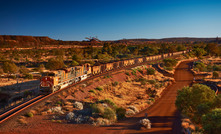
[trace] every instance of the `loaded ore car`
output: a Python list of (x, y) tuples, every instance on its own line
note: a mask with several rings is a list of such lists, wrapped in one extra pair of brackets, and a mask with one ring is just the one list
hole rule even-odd
[(113, 63), (106, 63), (106, 71), (109, 71), (113, 69)]
[(95, 75), (100, 73), (101, 71), (101, 66), (99, 65), (98, 65), (91, 67), (92, 69), (92, 75)]
[(91, 69), (90, 64), (85, 64), (81, 66), (77, 66), (68, 68), (46, 72), (43, 73), (40, 82), (40, 91), (43, 92), (52, 93), (60, 89), (67, 87), (67, 86), (77, 82), (85, 79), (91, 75)]

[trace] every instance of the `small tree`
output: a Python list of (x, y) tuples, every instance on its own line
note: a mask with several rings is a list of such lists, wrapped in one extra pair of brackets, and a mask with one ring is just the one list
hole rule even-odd
[(3, 65), (3, 69), (5, 73), (17, 73), (18, 72), (18, 68), (14, 63), (10, 62), (4, 62)]
[(213, 103), (214, 99), (215, 99), (215, 95), (214, 91), (209, 88), (208, 86), (200, 84), (195, 84), (191, 87), (184, 87), (182, 90), (178, 90), (178, 93), (177, 98), (175, 103), (178, 109), (183, 113), (190, 117), (193, 117), (195, 112), (200, 109), (206, 109), (206, 106), (199, 106), (199, 105), (207, 103)]
[(19, 71), (21, 74), (25, 74), (29, 73), (29, 71), (25, 66), (21, 66), (19, 70)]
[(53, 59), (49, 59), (48, 63), (46, 65), (47, 68), (50, 69), (56, 69), (63, 68), (64, 67), (64, 63), (63, 60), (59, 59), (55, 59), (51, 58)]
[(216, 71), (214, 71), (213, 74), (213, 78), (215, 79), (219, 78), (219, 73)]
[(221, 130), (221, 108), (216, 108), (218, 109), (211, 110), (213, 111), (207, 114), (202, 117), (202, 122), (204, 130), (207, 134), (220, 134)]
[(155, 70), (152, 68), (147, 68), (147, 75), (154, 75), (155, 74)]

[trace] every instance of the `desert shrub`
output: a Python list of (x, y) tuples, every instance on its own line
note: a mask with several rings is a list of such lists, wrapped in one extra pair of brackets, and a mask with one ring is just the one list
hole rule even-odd
[(157, 89), (161, 87), (160, 83), (155, 83), (154, 87)]
[(131, 74), (136, 76), (136, 70), (132, 70)]
[(116, 81), (112, 83), (113, 86), (117, 86), (119, 83), (120, 82)]
[(93, 93), (97, 93), (93, 90), (89, 90), (89, 92)]
[(104, 99), (106, 100), (101, 100), (98, 102), (105, 103), (106, 103), (110, 106), (116, 109), (117, 107), (117, 106), (114, 102), (109, 99)]
[(174, 69), (171, 67), (164, 67), (165, 70), (172, 71)]
[(210, 63), (208, 66), (207, 64), (207, 71), (213, 71), (213, 67)]
[(125, 72), (126, 75), (130, 76), (129, 72)]
[(61, 101), (57, 101), (57, 103), (55, 103), (61, 105), (63, 103)]
[(116, 114), (114, 110), (109, 107), (108, 107), (104, 109), (104, 112), (103, 117), (110, 120), (116, 120)]
[(169, 67), (173, 67), (177, 64), (177, 60), (175, 59), (168, 58), (163, 60), (164, 66)]
[(122, 119), (125, 118), (126, 111), (127, 110), (121, 107), (119, 108), (117, 108), (116, 111), (117, 117), (118, 119)]
[(219, 78), (219, 73), (215, 71), (214, 70), (213, 75), (212, 77), (216, 79)]
[(156, 80), (149, 80), (148, 82), (151, 84), (155, 84), (156, 82)]
[(25, 74), (25, 78), (28, 79), (33, 79), (33, 75), (28, 73), (29, 74)]
[(19, 70), (19, 71), (21, 74), (25, 74), (29, 73), (29, 71), (25, 66), (21, 66)]
[(95, 89), (99, 91), (102, 91), (104, 89), (100, 87), (96, 87)]
[(207, 71), (207, 68), (206, 68), (204, 63), (200, 62), (195, 62), (195, 69), (196, 67), (199, 71), (203, 72), (201, 71)]
[(12, 77), (11, 75), (12, 79), (16, 79), (16, 75), (12, 75)]
[(143, 74), (143, 69), (142, 71), (139, 67), (138, 71), (142, 74)]
[(214, 65), (213, 68), (214, 71), (221, 71), (221, 65)]
[(152, 68), (147, 68), (147, 75), (154, 75), (155, 74), (155, 70)]
[(104, 112), (104, 107), (103, 106), (99, 104), (93, 103), (94, 104), (90, 104), (92, 105), (90, 106), (92, 110), (92, 115), (99, 114), (103, 114)]
[(33, 117), (34, 116), (32, 112), (29, 112), (24, 115), (28, 117)]

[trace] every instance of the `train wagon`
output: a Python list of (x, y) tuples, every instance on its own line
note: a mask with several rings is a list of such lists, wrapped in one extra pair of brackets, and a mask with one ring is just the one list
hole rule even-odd
[(143, 62), (143, 58), (138, 58), (138, 63), (142, 63)]
[(100, 73), (101, 71), (101, 67), (102, 66), (99, 65), (91, 67), (92, 69), (92, 74), (95, 75)]
[(129, 62), (129, 60), (123, 60), (124, 66), (128, 66)]
[(106, 71), (112, 70), (113, 68), (113, 63), (106, 63)]
[(129, 62), (129, 66), (130, 65), (136, 64), (135, 63), (134, 59), (131, 59), (127, 62)]

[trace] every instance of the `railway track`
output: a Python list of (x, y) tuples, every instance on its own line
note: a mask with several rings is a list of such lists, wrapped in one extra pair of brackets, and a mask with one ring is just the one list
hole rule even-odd
[[(40, 95), (26, 102), (22, 103), (22, 104), (15, 107), (7, 111), (0, 115), (0, 124), (1, 124), (10, 118), (11, 118), (16, 115), (17, 115), (22, 112), (31, 107), (41, 102), (50, 98), (50, 97), (60, 93), (66, 90), (67, 90), (72, 87), (82, 83), (98, 77), (106, 75), (117, 71), (129, 69), (138, 66), (143, 65), (149, 63), (155, 62), (160, 60), (163, 58), (149, 61), (136, 64), (127, 66), (104, 72), (90, 77), (86, 79), (81, 81), (68, 86), (62, 89), (50, 94), (46, 95)], [(176, 56), (169, 56), (172, 57), (178, 57)]]

